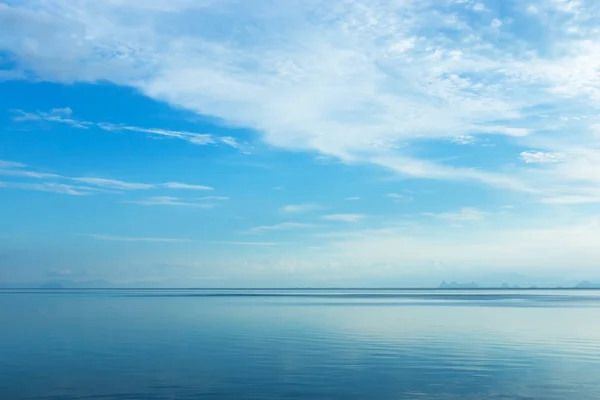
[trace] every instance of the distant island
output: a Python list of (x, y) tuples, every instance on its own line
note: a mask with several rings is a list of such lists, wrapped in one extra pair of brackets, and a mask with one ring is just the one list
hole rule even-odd
[(476, 289), (480, 288), (499, 289), (542, 289), (546, 288), (557, 289), (567, 289), (571, 288), (582, 289), (600, 289), (600, 283), (597, 283), (589, 281), (583, 281), (573, 286), (567, 287), (563, 286), (543, 287), (539, 287), (535, 285), (524, 287), (517, 285), (511, 285), (507, 283), (503, 283), (500, 285), (489, 285), (482, 286), (475, 282), (460, 283), (455, 281), (450, 282), (442, 281), (438, 287), (438, 288), (443, 289)]

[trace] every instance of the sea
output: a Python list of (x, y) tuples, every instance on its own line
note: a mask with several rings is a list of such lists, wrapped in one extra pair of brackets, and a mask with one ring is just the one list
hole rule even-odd
[(600, 290), (474, 290), (232, 289), (13, 289), (0, 291), (0, 399), (86, 400), (221, 399), (491, 399), (600, 400)]

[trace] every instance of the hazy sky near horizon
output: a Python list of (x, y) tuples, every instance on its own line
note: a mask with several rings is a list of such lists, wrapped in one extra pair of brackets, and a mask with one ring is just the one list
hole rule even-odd
[(600, 278), (600, 52), (600, 2), (591, 0), (339, 0), (0, 0), (0, 282), (23, 282), (53, 279), (107, 279), (114, 282), (170, 282), (176, 285), (379, 285), (426, 284), (458, 276), (473, 277), (525, 275), (581, 279)]

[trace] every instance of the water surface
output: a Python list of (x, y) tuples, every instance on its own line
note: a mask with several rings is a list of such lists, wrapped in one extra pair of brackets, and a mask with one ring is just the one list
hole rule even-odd
[(496, 290), (128, 290), (0, 290), (0, 399), (283, 399), (600, 399), (600, 292), (589, 290), (508, 291)]

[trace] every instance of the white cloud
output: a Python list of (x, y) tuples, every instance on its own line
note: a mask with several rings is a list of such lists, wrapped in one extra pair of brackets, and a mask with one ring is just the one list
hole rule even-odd
[(503, 134), (507, 136), (518, 137), (523, 137), (529, 135), (531, 132), (531, 130), (526, 128), (509, 126), (490, 126), (486, 128), (488, 132), (493, 133), (499, 133)]
[(453, 144), (454, 143), (463, 145), (475, 143), (476, 139), (474, 136), (470, 135), (460, 135), (452, 139)]
[(360, 197), (354, 196), (350, 197), (345, 198), (346, 201), (359, 201), (360, 199)]
[[(244, 2), (202, 2), (202, 6), (192, 6), (189, 1), (155, 2), (84, 2), (31, 0), (18, 6), (0, 5), (0, 49), (10, 54), (17, 70), (47, 81), (69, 82), (107, 82), (134, 87), (152, 98), (220, 119), (226, 124), (255, 129), (269, 145), (291, 150), (311, 151), (349, 163), (372, 163), (407, 177), (474, 182), (535, 195), (541, 198), (571, 195), (588, 196), (598, 182), (587, 175), (582, 179), (574, 173), (582, 170), (583, 163), (574, 162), (533, 172), (526, 164), (507, 168), (502, 160), (481, 165), (469, 160), (458, 166), (422, 154), (414, 144), (496, 134), (512, 145), (551, 153), (577, 148), (600, 149), (597, 138), (590, 134), (600, 107), (600, 48), (595, 21), (600, 13), (595, 1), (537, 1), (510, 9), (517, 17), (532, 21), (540, 35), (526, 36), (511, 18), (491, 8), (480, 14), (481, 2), (465, 2), (461, 11), (454, 2), (422, 1), (377, 2), (358, 0), (340, 5), (330, 1), (272, 3), (255, 0)], [(105, 124), (96, 126), (108, 130), (129, 130), (205, 144), (231, 142), (207, 134)], [(89, 127), (86, 122), (76, 120), (71, 112), (25, 113), (16, 118), (45, 120)], [(220, 25), (232, 27), (225, 36), (213, 28)], [(589, 161), (590, 172), (600, 165)], [(543, 146), (531, 146), (542, 138)], [(240, 29), (252, 25), (255, 30)], [(579, 115), (593, 116), (582, 120)]]
[[(272, 7), (265, 14), (262, 1), (249, 2), (241, 8), (227, 3), (190, 9), (187, 3), (175, 2), (169, 7), (141, 6), (134, 8), (124, 3), (74, 2), (56, 0), (51, 7), (35, 0), (29, 8), (4, 6), (1, 11), (4, 18), (14, 22), (11, 26), (36, 26), (37, 30), (27, 29), (20, 31), (4, 28), (0, 46), (14, 55), (19, 67), (31, 70), (49, 80), (68, 81), (89, 81), (106, 80), (135, 87), (152, 97), (239, 125), (260, 130), (269, 144), (289, 149), (312, 150), (347, 161), (375, 163), (402, 173), (423, 178), (446, 179), (454, 175), (498, 186), (520, 187), (503, 178), (433, 163), (427, 170), (416, 168), (409, 150), (400, 150), (399, 144), (425, 137), (433, 139), (494, 133), (513, 135), (527, 134), (514, 126), (524, 118), (520, 110), (548, 100), (545, 84), (529, 85), (533, 77), (523, 75), (529, 64), (546, 62), (521, 53), (522, 41), (515, 40), (514, 46), (501, 47), (497, 40), (477, 28), (477, 22), (450, 11), (442, 3), (425, 1), (417, 5), (410, 2), (376, 3), (358, 0), (339, 8), (328, 1)], [(236, 40), (236, 29), (227, 38), (201, 27), (190, 33), (190, 26), (203, 26), (202, 21), (214, 21), (226, 17), (230, 26), (246, 26), (259, 17), (262, 21), (257, 32), (239, 31), (244, 40)], [(139, 131), (208, 143), (209, 136), (193, 137), (181, 132), (140, 128)], [(458, 33), (452, 36), (436, 33), (450, 26)], [(540, 69), (535, 69), (533, 79), (547, 77)], [(37, 44), (37, 52), (32, 54), (26, 40)], [(136, 27), (142, 25), (153, 29), (143, 35)], [(322, 18), (309, 18), (316, 9)], [(472, 9), (481, 10), (481, 3), (475, 3)], [(499, 26), (501, 20), (493, 19), (492, 25)]]
[(236, 139), (232, 137), (220, 137), (219, 140), (223, 143), (235, 148), (239, 148), (240, 146)]
[(36, 121), (44, 121), (67, 124), (75, 128), (86, 129), (93, 127), (112, 132), (132, 132), (145, 133), (151, 135), (184, 140), (190, 143), (198, 145), (208, 145), (222, 143), (235, 148), (241, 147), (234, 137), (221, 137), (210, 134), (206, 134), (184, 131), (172, 130), (156, 128), (149, 128), (101, 122), (94, 122), (79, 120), (71, 118), (72, 110), (68, 107), (64, 108), (55, 108), (48, 112), (26, 112), (22, 110), (15, 110), (16, 115), (12, 119), (17, 122)]
[(87, 236), (99, 240), (107, 241), (128, 242), (162, 242), (166, 243), (185, 242), (191, 241), (187, 239), (173, 238), (145, 237), (138, 237), (118, 236), (102, 234), (95, 234), (82, 234), (83, 236)]
[(51, 178), (51, 179), (56, 178), (63, 178), (59, 175), (48, 173), (44, 173), (26, 170), (20, 168), (18, 169), (0, 169), (0, 175), (5, 176), (20, 177), (40, 179)]
[(72, 114), (73, 112), (71, 108), (69, 107), (64, 107), (62, 108), (55, 108), (51, 109), (51, 114), (58, 115), (65, 115), (67, 116)]
[(493, 29), (497, 29), (501, 27), (503, 25), (502, 21), (496, 18), (494, 19), (493, 19), (490, 25)]
[[(184, 131), (180, 131), (152, 128), (145, 128), (132, 126), (103, 123), (100, 123), (96, 125), (102, 129), (108, 131), (129, 131), (143, 133), (171, 138), (175, 138), (187, 141), (193, 144), (202, 145), (215, 144), (216, 142), (215, 137), (210, 134), (203, 134)], [(230, 144), (224, 141), (223, 141), (223, 143)]]
[(330, 221), (351, 222), (356, 222), (361, 220), (365, 218), (366, 216), (362, 214), (328, 214), (330, 215), (325, 215), (321, 218), (324, 220)]
[(525, 151), (520, 153), (521, 157), (525, 163), (555, 163), (560, 162), (565, 160), (565, 154), (559, 153), (541, 152)]
[(481, 220), (487, 217), (490, 213), (479, 210), (475, 208), (463, 208), (457, 212), (451, 213), (429, 213), (431, 212), (422, 213), (422, 215), (431, 217), (438, 218), (450, 221), (470, 221)]
[(81, 186), (47, 182), (45, 183), (33, 183), (11, 182), (0, 181), (0, 188), (16, 189), (23, 190), (46, 192), (49, 192), (61, 194), (79, 196), (90, 195), (96, 193), (101, 190), (96, 188)]
[[(8, 187), (42, 191), (50, 191), (58, 193), (73, 194), (91, 194), (94, 192), (110, 192), (115, 193), (114, 190), (146, 190), (164, 188), (171, 189), (198, 190), (205, 191), (214, 189), (208, 186), (183, 183), (179, 182), (168, 182), (160, 184), (138, 183), (112, 179), (93, 177), (72, 177), (50, 173), (45, 173), (33, 171), (25, 169), (27, 165), (21, 163), (5, 161), (0, 161), (0, 176), (5, 176), (38, 179), (47, 181), (40, 183), (18, 182), (3, 182), (2, 187)], [(80, 186), (61, 183), (60, 181), (69, 181), (86, 184), (90, 186)], [(220, 196), (208, 196), (203, 199), (208, 200), (214, 199), (221, 200), (227, 199)]]
[(262, 233), (270, 231), (288, 230), (301, 229), (311, 228), (315, 226), (314, 224), (303, 223), (295, 222), (284, 222), (277, 224), (273, 225), (269, 225), (257, 226), (250, 229), (247, 233)]
[(534, 14), (538, 12), (539, 10), (533, 5), (529, 5), (526, 10), (529, 13)]
[(600, 203), (600, 194), (595, 196), (577, 195), (568, 195), (543, 198), (540, 200), (542, 203), (549, 204), (565, 205), (570, 204), (581, 204)]
[(591, 146), (587, 148), (560, 143), (549, 147), (547, 152), (525, 152), (520, 155), (527, 164), (535, 164), (528, 171), (528, 178), (544, 190), (539, 190), (539, 200), (544, 203), (579, 204), (600, 202), (600, 154), (600, 150)]
[(197, 190), (201, 190), (206, 191), (213, 190), (213, 188), (208, 186), (200, 185), (189, 184), (177, 182), (168, 182), (161, 185), (165, 187), (172, 189), (182, 189)]
[(182, 199), (176, 197), (164, 196), (155, 196), (142, 200), (129, 200), (124, 202), (135, 204), (147, 206), (181, 206), (186, 207), (209, 208), (213, 208), (214, 204), (210, 203), (198, 202), (192, 202)]
[(547, 223), (540, 225), (538, 221), (525, 221), (517, 226), (499, 227), (481, 229), (463, 230), (458, 236), (451, 226), (426, 228), (421, 226), (417, 228), (410, 226), (397, 228), (375, 229), (353, 232), (335, 237), (327, 246), (326, 257), (320, 262), (325, 262), (330, 259), (340, 261), (347, 265), (373, 265), (377, 263), (388, 263), (399, 266), (399, 271), (404, 266), (424, 267), (431, 264), (432, 255), (454, 269), (462, 269), (471, 273), (508, 270), (526, 272), (563, 269), (566, 265), (592, 271), (596, 268), (600, 253), (598, 242), (600, 235), (600, 223), (599, 219), (579, 218), (574, 219), (571, 214), (567, 220), (548, 219)]
[(282, 208), (282, 212), (287, 213), (303, 213), (318, 210), (322, 208), (321, 206), (317, 204), (308, 203), (306, 204), (299, 204), (287, 205), (283, 207)]
[(150, 189), (154, 186), (150, 184), (140, 183), (128, 182), (117, 180), (100, 178), (86, 177), (82, 177), (78, 178), (71, 178), (71, 180), (78, 182), (82, 182), (91, 185), (115, 189), (132, 190), (139, 190)]
[(220, 201), (224, 201), (229, 199), (229, 197), (225, 196), (206, 196), (202, 197), (196, 198), (196, 200), (211, 200)]
[(87, 129), (94, 124), (84, 121), (80, 121), (70, 118), (71, 113), (71, 109), (67, 107), (68, 108), (55, 108), (48, 112), (40, 112), (30, 113), (20, 110), (16, 110), (17, 115), (13, 116), (14, 121), (22, 122), (27, 121), (44, 121), (67, 124), (75, 128)]
[(389, 193), (385, 196), (392, 199), (396, 202), (400, 203), (401, 202), (408, 202), (414, 199), (411, 198), (413, 197), (404, 194), (394, 193)]
[(145, 190), (159, 188), (163, 187), (169, 189), (195, 190), (206, 191), (214, 190), (213, 188), (208, 186), (176, 182), (169, 182), (158, 184), (140, 183), (123, 181), (103, 178), (85, 177), (80, 177), (78, 178), (66, 178), (74, 181), (86, 183), (90, 185), (115, 189), (130, 190)]
[(14, 168), (22, 168), (26, 167), (26, 165), (22, 163), (18, 162), (4, 160), (0, 160), (0, 168), (7, 168), (5, 169)]

